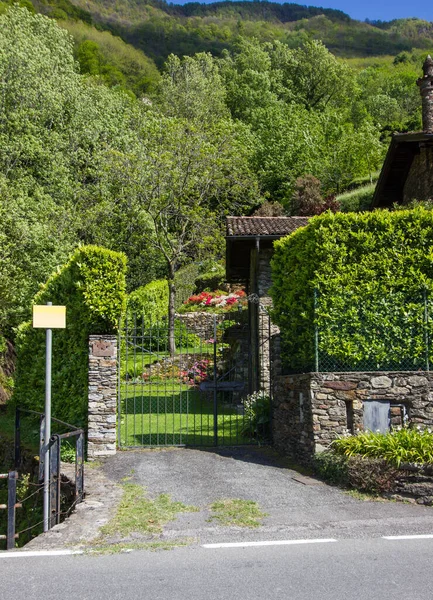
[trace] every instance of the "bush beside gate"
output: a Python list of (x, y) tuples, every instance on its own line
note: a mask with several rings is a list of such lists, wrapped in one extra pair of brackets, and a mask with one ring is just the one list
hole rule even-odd
[[(45, 304), (49, 301), (67, 307), (67, 325), (65, 330), (56, 330), (53, 335), (53, 361), (52, 406), (53, 416), (78, 426), (87, 426), (88, 358), (88, 340), (90, 334), (111, 334), (117, 331), (120, 316), (125, 307), (126, 294), (125, 289), (126, 258), (123, 254), (94, 246), (82, 246), (75, 251), (65, 265), (52, 275), (34, 299), (34, 304)], [(20, 325), (17, 340), (18, 361), (13, 401), (20, 406), (34, 410), (43, 410), (45, 378), (45, 330), (33, 329), (31, 322)]]

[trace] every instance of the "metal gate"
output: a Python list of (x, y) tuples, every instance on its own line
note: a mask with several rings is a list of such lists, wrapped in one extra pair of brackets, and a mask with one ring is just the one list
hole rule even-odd
[[(168, 348), (168, 323), (166, 319), (158, 323), (149, 323), (141, 316), (135, 315), (126, 319), (119, 334), (119, 378), (118, 382), (119, 446), (129, 447), (146, 446), (226, 446), (258, 443), (267, 437), (269, 429), (270, 389), (269, 376), (260, 386), (258, 364), (269, 357), (269, 352), (262, 351), (269, 343), (269, 317), (265, 314), (260, 321), (260, 334), (257, 341), (257, 330), (252, 336), (251, 312), (241, 308), (224, 314), (197, 313), (176, 316), (174, 333), (176, 350), (170, 355)], [(262, 390), (252, 398), (251, 392)]]

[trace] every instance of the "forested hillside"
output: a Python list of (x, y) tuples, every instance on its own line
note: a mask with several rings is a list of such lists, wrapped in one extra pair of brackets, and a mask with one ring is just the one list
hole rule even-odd
[[(86, 1), (82, 6), (65, 0), (21, 0), (22, 8), (7, 0), (0, 3), (0, 333), (12, 340), (18, 325), (29, 316), (31, 299), (48, 276), (79, 243), (100, 245), (127, 253), (129, 291), (158, 278), (173, 277), (193, 263), (205, 273), (224, 256), (224, 217), (228, 214), (249, 214), (258, 209), (264, 214), (319, 212), (327, 208), (349, 210), (367, 206), (392, 130), (404, 131), (420, 129), (421, 104), (416, 82), (430, 41), (431, 25), (415, 21), (370, 24), (354, 22), (338, 11), (257, 2), (175, 6), (160, 2), (115, 2)], [(0, 359), (5, 344), (0, 337)], [(371, 58), (370, 53), (388, 53)]]
[[(107, 28), (142, 50), (161, 66), (170, 53), (180, 55), (208, 51), (219, 56), (224, 48), (230, 49), (240, 34), (263, 42), (279, 40), (294, 48), (307, 39), (319, 39), (335, 54), (346, 57), (361, 56), (393, 55), (416, 48), (424, 49), (433, 46), (433, 24), (417, 19), (409, 19), (386, 22), (361, 22), (353, 20), (341, 11), (289, 3), (228, 1), (209, 4), (189, 3), (182, 6), (169, 4), (161, 0), (71, 0), (73, 4), (72, 12), (77, 10), (86, 11), (86, 19), (99, 27)], [(57, 15), (61, 4), (67, 14), (66, 3), (70, 0), (41, 0), (40, 9), (48, 13), (53, 10)]]

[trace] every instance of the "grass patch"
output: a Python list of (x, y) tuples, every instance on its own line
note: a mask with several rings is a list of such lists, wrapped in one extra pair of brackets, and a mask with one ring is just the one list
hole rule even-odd
[[(122, 411), (120, 421), (122, 443), (128, 446), (190, 445), (214, 446), (214, 421), (213, 394), (202, 393), (196, 388), (186, 386), (183, 390), (153, 385), (147, 387), (138, 386), (128, 386), (128, 390), (121, 388), (122, 400)], [(238, 413), (236, 408), (227, 402), (231, 395), (219, 391), (218, 398), (218, 412), (217, 425), (218, 441), (223, 445), (245, 444), (250, 442), (250, 438), (242, 433), (247, 417)]]
[(345, 490), (343, 493), (357, 500), (364, 501), (387, 502), (387, 499), (376, 494), (371, 494), (359, 491), (360, 490)]
[(127, 483), (124, 486), (124, 493), (114, 518), (107, 524), (101, 528), (102, 535), (116, 535), (125, 536), (132, 533), (158, 534), (162, 532), (163, 525), (171, 521), (175, 520), (179, 513), (190, 512), (195, 512), (200, 510), (193, 506), (187, 506), (180, 502), (173, 502), (168, 494), (160, 494), (156, 499), (152, 500), (146, 497), (144, 489), (140, 486), (135, 484)]
[(213, 513), (208, 520), (210, 522), (216, 520), (221, 524), (227, 526), (238, 526), (252, 528), (258, 528), (261, 524), (261, 520), (268, 515), (260, 510), (257, 502), (240, 499), (223, 499), (215, 502), (210, 507)]
[(371, 184), (368, 184), (343, 193), (337, 196), (336, 200), (340, 203), (341, 211), (344, 212), (357, 212), (369, 210), (372, 200), (376, 185), (375, 183)]

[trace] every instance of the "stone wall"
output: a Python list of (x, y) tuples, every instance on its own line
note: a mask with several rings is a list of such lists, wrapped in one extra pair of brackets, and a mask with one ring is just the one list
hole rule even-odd
[(433, 506), (433, 465), (418, 466), (410, 464), (402, 464), (398, 469), (392, 487), (388, 496), (393, 499), (400, 500), (405, 500), (412, 499), (418, 504)]
[(349, 432), (354, 433), (364, 429), (364, 404), (373, 401), (390, 403), (390, 424), (395, 425), (402, 424), (406, 417), (409, 422), (425, 426), (433, 426), (433, 374), (424, 372), (351, 372), (349, 373), (312, 373), (282, 376), (277, 377), (274, 382), (273, 401), (273, 420), (272, 424), (274, 444), (279, 451), (307, 464), (314, 454), (323, 450), (339, 435)]
[(413, 200), (417, 200), (424, 201), (433, 198), (433, 147), (421, 147), (419, 153), (414, 157), (403, 191), (403, 203), (406, 204)]
[(184, 323), (189, 333), (193, 333), (199, 336), (203, 340), (209, 339), (214, 337), (214, 315), (216, 318), (216, 323), (221, 322), (224, 318), (224, 314), (216, 314), (208, 312), (201, 312), (198, 311), (194, 312), (180, 314), (176, 314), (176, 319)]
[(115, 336), (105, 335), (92, 335), (89, 339), (88, 421), (88, 460), (93, 460), (102, 457), (111, 455), (116, 453), (116, 419), (117, 397), (117, 340)]

